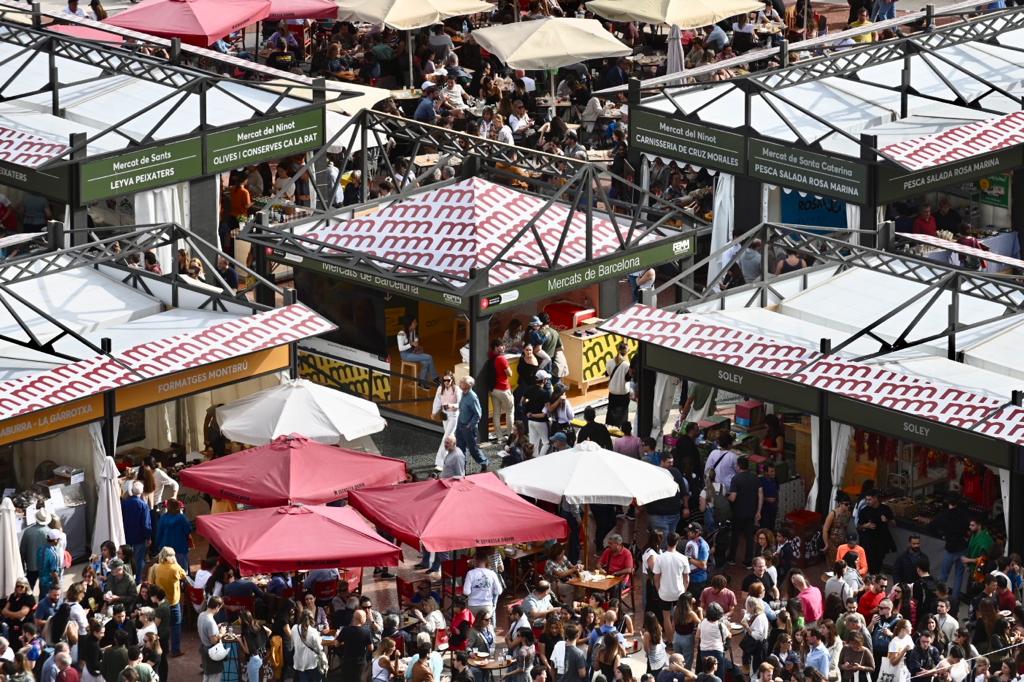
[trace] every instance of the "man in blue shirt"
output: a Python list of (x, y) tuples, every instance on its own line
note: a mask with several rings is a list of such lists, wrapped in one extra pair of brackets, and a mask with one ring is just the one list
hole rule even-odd
[(141, 481), (132, 482), (131, 496), (121, 501), (125, 535), (125, 542), (132, 547), (135, 565), (135, 583), (142, 583), (152, 530), (152, 522), (150, 510), (148, 504), (142, 499), (143, 485)]
[(437, 116), (435, 105), (436, 94), (437, 90), (433, 83), (427, 82), (423, 84), (423, 95), (417, 106), (413, 116), (414, 120), (429, 124), (435, 123)]
[(711, 25), (704, 28), (705, 34), (704, 44), (705, 48), (709, 49), (716, 53), (721, 52), (728, 43), (728, 38), (724, 30), (719, 25)]
[(489, 464), (487, 458), (483, 456), (478, 445), (478, 434), (479, 422), (482, 415), (481, 405), (478, 397), (473, 389), (475, 381), (471, 376), (461, 378), (460, 387), (462, 391), (455, 434), (458, 448), (464, 453), (468, 453), (481, 467), (481, 472), (486, 472)]
[(702, 538), (702, 528), (699, 523), (691, 522), (686, 527), (687, 540), (685, 548), (685, 552), (691, 567), (689, 578), (688, 590), (695, 598), (699, 598), (709, 579), (708, 563), (710, 555), (710, 547), (706, 540)]
[(824, 645), (822, 641), (820, 632), (815, 628), (811, 628), (807, 630), (807, 637), (810, 650), (807, 655), (806, 662), (806, 666), (813, 668), (819, 671), (824, 679), (828, 678), (830, 663), (830, 655), (828, 650)]

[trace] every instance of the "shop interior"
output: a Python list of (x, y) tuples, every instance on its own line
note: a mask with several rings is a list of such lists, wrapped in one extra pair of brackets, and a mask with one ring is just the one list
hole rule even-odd
[[(418, 388), (416, 377), (418, 365), (404, 363), (398, 352), (396, 338), (406, 318), (416, 317), (422, 350), (431, 356), (438, 373), (453, 371), (457, 379), (470, 373), (468, 360), (470, 324), (467, 316), (455, 309), (378, 290), (297, 267), (293, 280), (300, 300), (337, 325), (338, 329), (304, 345), (308, 350), (364, 366), (366, 371), (377, 375), (354, 391), (359, 395), (385, 403), (388, 408), (414, 418), (430, 421), (435, 391)], [(501, 339), (509, 329), (523, 331), (532, 317), (543, 311), (548, 311), (552, 326), (560, 331), (568, 374), (563, 381), (569, 388), (569, 396), (578, 412), (586, 404), (606, 399), (607, 391), (604, 364), (614, 353), (617, 338), (597, 330), (599, 287), (595, 284), (504, 310), (490, 316), (490, 339)], [(518, 358), (521, 352), (521, 343), (506, 349), (512, 371), (512, 388), (516, 388)], [(315, 371), (304, 374), (311, 380), (331, 383), (324, 372)], [(628, 306), (630, 293), (624, 282), (619, 289), (622, 306)], [(357, 384), (350, 381), (345, 389), (350, 390)]]

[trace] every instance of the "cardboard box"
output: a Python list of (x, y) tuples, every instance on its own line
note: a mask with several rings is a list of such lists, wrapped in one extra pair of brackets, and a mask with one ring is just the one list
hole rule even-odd
[(737, 404), (735, 411), (736, 423), (749, 427), (756, 427), (763, 423), (765, 415), (765, 411), (764, 402), (757, 400), (749, 400)]

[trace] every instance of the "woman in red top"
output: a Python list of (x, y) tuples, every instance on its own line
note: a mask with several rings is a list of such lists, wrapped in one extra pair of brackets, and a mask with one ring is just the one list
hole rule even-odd
[(925, 204), (920, 207), (918, 216), (914, 221), (912, 228), (912, 233), (933, 236), (937, 236), (937, 222), (932, 214), (930, 205)]

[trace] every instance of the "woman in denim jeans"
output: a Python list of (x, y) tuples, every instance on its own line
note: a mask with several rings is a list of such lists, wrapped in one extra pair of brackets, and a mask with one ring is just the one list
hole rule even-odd
[(682, 654), (687, 668), (693, 670), (695, 636), (696, 629), (702, 618), (701, 609), (694, 604), (694, 596), (685, 591), (678, 600), (673, 610), (673, 633), (672, 646), (673, 652)]
[(267, 654), (270, 630), (264, 626), (258, 624), (251, 613), (247, 609), (243, 609), (240, 614), (241, 626), (241, 636), (240, 643), (243, 653), (249, 657), (246, 666), (249, 682), (260, 682), (260, 671)]

